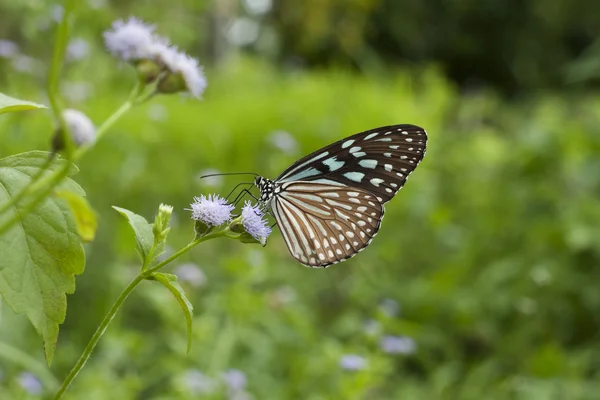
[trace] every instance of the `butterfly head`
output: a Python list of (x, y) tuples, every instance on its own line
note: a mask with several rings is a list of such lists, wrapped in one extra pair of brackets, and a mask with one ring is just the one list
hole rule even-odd
[(273, 181), (263, 177), (259, 176), (256, 177), (254, 182), (255, 186), (259, 189), (260, 193), (260, 201), (264, 203), (269, 202), (272, 198), (275, 190), (275, 186)]

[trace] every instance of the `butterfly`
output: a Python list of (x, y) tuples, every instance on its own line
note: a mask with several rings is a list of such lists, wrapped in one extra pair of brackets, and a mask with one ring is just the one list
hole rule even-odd
[(310, 267), (325, 267), (349, 259), (365, 249), (379, 231), (384, 214), (384, 206), (404, 185), (407, 179), (423, 158), (426, 152), (427, 136), (425, 129), (414, 125), (402, 124), (376, 128), (347, 137), (301, 158), (281, 173), (276, 179), (271, 180), (258, 175), (253, 184), (260, 190), (259, 202), (270, 210), (279, 227), (290, 254), (303, 265)]

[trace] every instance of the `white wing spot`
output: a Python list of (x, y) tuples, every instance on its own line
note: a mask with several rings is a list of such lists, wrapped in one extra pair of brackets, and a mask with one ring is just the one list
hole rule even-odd
[(405, 141), (410, 143), (411, 142), (414, 140), (411, 138), (406, 138)]
[(312, 257), (310, 259), (310, 264), (316, 264), (316, 259)]
[(334, 254), (332, 250), (329, 250), (328, 253), (329, 257), (332, 258), (334, 257)]
[(405, 168), (400, 168), (401, 171), (406, 172), (407, 172), (407, 169)]
[(383, 200), (381, 197), (377, 196), (377, 200), (380, 202), (384, 201)]
[(384, 167), (385, 170), (389, 172), (391, 172), (393, 168), (392, 164), (385, 164)]
[(328, 241), (325, 239), (324, 242), (323, 240), (324, 248), (328, 248), (330, 246)]
[(315, 238), (314, 243), (316, 249), (317, 247), (317, 249), (321, 247), (320, 243)]
[(338, 161), (336, 156), (335, 156), (322, 161), (322, 163), (328, 167), (330, 172), (336, 171), (344, 166), (345, 162), (341, 161)]
[(364, 238), (365, 237), (365, 233), (362, 231), (359, 232), (361, 238)]
[(392, 188), (396, 188), (399, 186), (395, 183), (390, 183), (390, 186), (394, 187)]
[(392, 149), (397, 149), (400, 147), (397, 145), (390, 145), (389, 148)]
[(384, 135), (388, 135), (392, 133), (392, 131), (387, 131), (389, 132), (385, 132)]
[(392, 139), (388, 137), (389, 138), (383, 138), (377, 139), (374, 141), (390, 142), (392, 141)]
[(369, 227), (367, 230), (366, 228), (367, 233), (370, 233), (372, 231)]
[(345, 244), (346, 250), (350, 250), (351, 247), (350, 244), (346, 244), (346, 246)]
[(370, 214), (372, 215), (370, 216), (374, 216), (374, 217), (378, 214), (374, 212)]
[(392, 157), (392, 153), (383, 153), (384, 156), (389, 158)]
[(402, 131), (401, 134), (406, 135), (408, 135), (408, 132), (406, 131)]
[(359, 194), (358, 192), (347, 192), (347, 195), (352, 197), (356, 197), (360, 195)]
[[(364, 216), (360, 213), (355, 213), (354, 215), (358, 217), (358, 218), (362, 218)], [(352, 224), (352, 229), (355, 229), (355, 224)]]
[(348, 179), (355, 182), (360, 183), (365, 174), (364, 173), (356, 172), (347, 172), (349, 173), (344, 173), (343, 176), (344, 176)]
[(333, 226), (338, 230), (341, 231), (342, 229), (341, 225), (340, 225), (336, 222), (332, 221), (331, 224)]
[(354, 238), (354, 236), (353, 232), (349, 231), (347, 231), (346, 234), (347, 237), (350, 238)]
[(365, 140), (365, 141), (370, 139), (378, 135), (379, 133), (380, 132), (376, 132), (372, 133), (366, 136), (363, 140)]
[(364, 156), (367, 154), (364, 152), (356, 152), (351, 155), (356, 156), (354, 157), (359, 158)]
[(368, 168), (372, 169), (376, 168), (378, 162), (377, 160), (365, 159), (360, 161), (359, 160), (359, 165), (365, 168)]
[(342, 234), (338, 234), (340, 235), (338, 236), (340, 241), (344, 241), (345, 239), (345, 238)]
[(371, 206), (376, 207), (376, 204), (373, 202), (370, 201), (368, 202)]
[(325, 256), (324, 253), (319, 253), (318, 256), (320, 260), (325, 260)]
[(356, 241), (354, 241), (353, 244), (354, 246), (358, 246), (360, 244)]
[(339, 255), (343, 255), (341, 254), (343, 253), (341, 249), (336, 249), (336, 253)]
[(399, 157), (401, 158), (399, 159), (404, 159), (402, 160), (409, 158), (407, 156), (403, 155)]
[(346, 148), (352, 145), (355, 141), (353, 140), (348, 140), (344, 142), (341, 147), (344, 148)]
[(348, 198), (348, 202), (349, 201), (353, 203), (359, 204), (361, 203), (359, 199), (355, 198)]
[(367, 224), (362, 220), (361, 220), (357, 221), (357, 222), (359, 226), (363, 227)]
[(384, 180), (379, 178), (372, 178), (370, 181), (370, 183), (377, 187), (379, 187), (380, 184), (384, 182)]
[(398, 173), (395, 174), (400, 177), (404, 177), (404, 175), (403, 174), (398, 172)]
[(367, 207), (363, 206), (361, 206), (356, 209), (360, 212), (362, 212), (366, 211)]
[(361, 147), (355, 146), (356, 147), (352, 147), (349, 151), (351, 153), (353, 153), (361, 150)]
[(389, 188), (385, 188), (386, 192), (391, 193), (394, 191)]
[(332, 235), (329, 239), (331, 243), (335, 245), (336, 243), (337, 245), (337, 241)]

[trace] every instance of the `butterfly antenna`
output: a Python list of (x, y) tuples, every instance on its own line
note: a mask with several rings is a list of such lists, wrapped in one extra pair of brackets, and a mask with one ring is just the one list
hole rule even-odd
[(248, 172), (236, 172), (234, 173), (217, 173), (204, 175), (200, 177), (200, 179), (217, 176), (236, 175), (248, 175), (259, 176), (259, 174)]

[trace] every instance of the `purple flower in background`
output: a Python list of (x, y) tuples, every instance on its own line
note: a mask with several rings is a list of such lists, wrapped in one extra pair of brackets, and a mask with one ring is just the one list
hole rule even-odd
[(216, 383), (210, 378), (198, 370), (193, 369), (186, 371), (184, 378), (185, 384), (190, 392), (200, 395), (213, 393), (216, 388)]
[(229, 369), (222, 374), (223, 381), (224, 381), (230, 391), (240, 392), (244, 390), (247, 384), (247, 378), (244, 372), (236, 369)]
[(32, 373), (28, 372), (22, 372), (18, 377), (18, 382), (21, 387), (27, 392), (34, 395), (41, 395), (43, 392), (43, 388), (42, 384), (38, 378)]
[(397, 316), (400, 312), (400, 307), (399, 303), (395, 300), (388, 298), (387, 298), (382, 301), (381, 302), (379, 306), (383, 313), (389, 317), (393, 317)]
[(11, 57), (17, 54), (19, 50), (17, 44), (12, 41), (4, 39), (0, 39), (0, 57), (10, 58)]
[(382, 351), (389, 354), (411, 354), (415, 352), (417, 348), (417, 346), (415, 342), (412, 338), (404, 336), (397, 336), (387, 335), (382, 337), (379, 344)]
[(271, 228), (269, 227), (266, 219), (264, 219), (264, 212), (259, 208), (255, 206), (252, 206), (250, 202), (247, 200), (242, 210), (242, 222), (247, 232), (251, 235), (257, 240), (261, 241), (261, 238), (265, 238), (269, 236), (271, 232)]
[(206, 276), (202, 270), (199, 266), (193, 263), (186, 263), (177, 267), (174, 272), (181, 281), (189, 283), (193, 287), (197, 288), (205, 285), (207, 280)]
[(351, 371), (357, 371), (362, 370), (366, 368), (368, 363), (366, 359), (359, 355), (353, 354), (349, 354), (341, 357), (339, 363), (340, 367), (346, 370)]
[(194, 202), (191, 206), (192, 215), (192, 219), (200, 221), (211, 226), (219, 226), (231, 220), (231, 213), (234, 209), (234, 205), (227, 204), (226, 200), (218, 195), (210, 195), (206, 196), (202, 195), (199, 197), (194, 197)]
[(75, 38), (68, 44), (67, 49), (67, 55), (69, 59), (75, 60), (79, 60), (84, 58), (88, 55), (90, 51), (90, 47), (89, 42), (84, 39), (80, 38)]
[(296, 140), (288, 131), (278, 130), (271, 133), (269, 137), (271, 144), (284, 152), (291, 155), (296, 153), (298, 149), (298, 144)]

